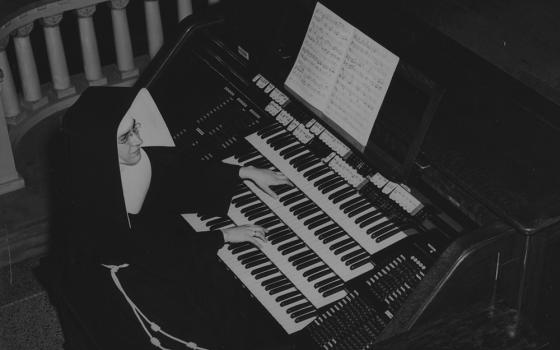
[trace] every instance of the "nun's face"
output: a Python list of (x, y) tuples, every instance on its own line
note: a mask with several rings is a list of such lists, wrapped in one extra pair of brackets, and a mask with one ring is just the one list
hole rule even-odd
[(117, 132), (117, 142), (119, 161), (121, 164), (130, 165), (136, 165), (141, 159), (140, 147), (143, 141), (140, 137), (139, 132), (140, 123), (136, 122), (133, 118), (128, 115), (123, 118), (123, 119), (119, 125)]

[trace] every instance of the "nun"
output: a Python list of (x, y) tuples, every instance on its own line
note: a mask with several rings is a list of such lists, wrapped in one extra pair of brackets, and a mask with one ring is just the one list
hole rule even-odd
[(262, 349), (276, 337), (267, 333), (268, 326), (255, 316), (240, 282), (219, 263), (215, 253), (225, 244), (248, 241), (260, 247), (266, 243), (265, 229), (254, 224), (213, 231), (195, 232), (180, 215), (195, 212), (226, 216), (233, 190), (243, 179), (252, 181), (265, 192), (274, 195), (270, 186), (290, 184), (284, 175), (268, 170), (200, 160), (175, 148), (162, 118), (158, 116), (153, 101), (142, 107), (149, 95), (148, 91), (129, 88), (92, 87), (87, 89), (65, 115), (62, 123), (67, 157), (64, 189), (67, 205), (65, 214), (68, 224), (65, 229), (67, 256), (64, 284), (74, 312), (79, 315), (90, 341), (99, 349)]

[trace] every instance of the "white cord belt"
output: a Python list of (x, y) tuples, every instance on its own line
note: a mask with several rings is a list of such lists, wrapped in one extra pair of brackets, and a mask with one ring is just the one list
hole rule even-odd
[[(122, 268), (128, 267), (128, 264), (116, 265), (101, 265), (109, 269), (110, 269), (112, 279), (116, 286), (124, 297), (133, 311), (136, 317), (153, 345), (158, 348), (164, 350), (171, 350), (162, 346), (160, 340), (156, 337), (151, 334), (153, 333), (159, 333), (164, 336), (186, 346), (188, 348), (198, 350), (209, 350), (198, 346), (195, 342), (187, 342), (176, 337), (166, 332), (158, 325), (147, 318), (129, 297), (123, 288), (117, 276), (117, 272)], [(150, 330), (145, 326), (150, 325)]]

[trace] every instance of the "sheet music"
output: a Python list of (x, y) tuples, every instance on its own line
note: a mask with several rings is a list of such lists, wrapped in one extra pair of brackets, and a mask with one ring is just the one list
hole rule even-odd
[(355, 139), (362, 147), (366, 145), (395, 70), (398, 62), (398, 57), (390, 52), (358, 30), (355, 30), (353, 38), (349, 46), (332, 91), (328, 102), (323, 112), (328, 117)]
[(307, 102), (319, 110), (323, 110), (328, 100), (337, 75), (345, 57), (347, 48), (351, 41), (354, 31), (353, 27), (320, 3), (317, 3), (303, 43), (295, 63), (286, 81), (287, 86)]
[(318, 2), (305, 38), (295, 63), (286, 81), (286, 86), (312, 106), (320, 111), (361, 145), (366, 145), (397, 65), (399, 58)]

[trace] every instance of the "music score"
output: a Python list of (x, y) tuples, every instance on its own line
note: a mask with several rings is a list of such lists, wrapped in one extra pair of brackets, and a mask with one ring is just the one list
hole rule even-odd
[(320, 3), (317, 3), (301, 48), (292, 69), (285, 82), (286, 87), (334, 123), (364, 148), (367, 143), (399, 60), (397, 56), (373, 40)]

